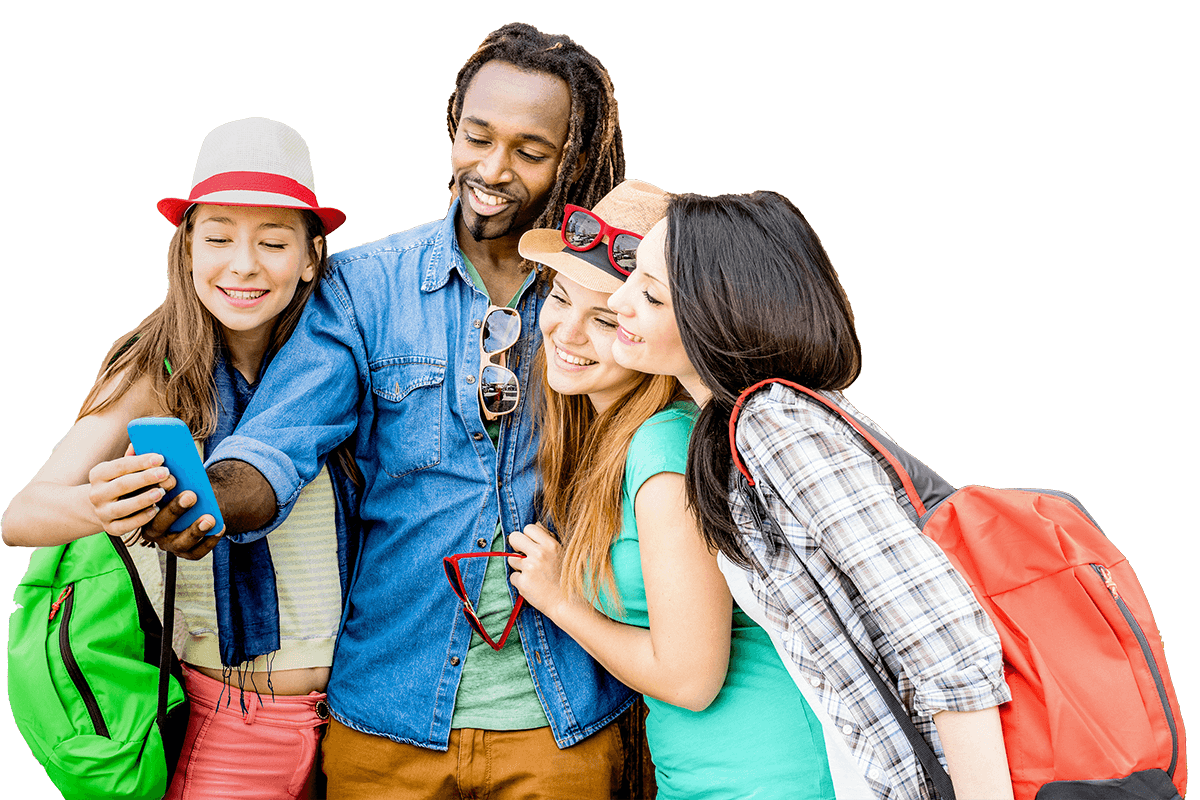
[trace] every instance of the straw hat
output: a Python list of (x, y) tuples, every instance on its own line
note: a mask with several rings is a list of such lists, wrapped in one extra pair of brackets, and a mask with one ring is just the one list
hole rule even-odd
[(325, 233), (330, 233), (345, 221), (346, 215), (337, 209), (320, 207), (316, 198), (308, 148), (299, 133), (283, 123), (260, 117), (253, 117), (224, 124), (216, 128), (205, 137), (198, 156), (191, 191), (187, 199), (165, 198), (157, 204), (158, 210), (177, 227), (190, 205), (201, 203), (240, 206), (262, 206), (313, 210), (322, 221)]
[[(574, 251), (564, 244), (560, 228), (531, 230), (522, 235), (517, 249), (524, 258), (544, 264), (587, 288), (604, 293), (612, 293), (621, 287), (626, 277), (613, 266), (609, 260), (607, 234), (604, 241), (585, 251)], [(651, 184), (635, 180), (625, 180), (594, 205), (592, 212), (613, 227), (633, 232), (643, 236), (666, 214), (669, 195)]]

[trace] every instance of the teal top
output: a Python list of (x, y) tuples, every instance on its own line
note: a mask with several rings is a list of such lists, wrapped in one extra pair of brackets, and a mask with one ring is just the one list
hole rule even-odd
[[(723, 688), (708, 709), (694, 712), (648, 697), (647, 738), (656, 770), (659, 798), (809, 798), (831, 800), (835, 797), (820, 725), (786, 670), (767, 633), (735, 606), (733, 615), (730, 660)], [(662, 472), (685, 473), (688, 441), (697, 411), (691, 403), (677, 403), (654, 415), (637, 430), (628, 451), (623, 490), (623, 526), (611, 549), (614, 578), (625, 612), (621, 619), (602, 598), (599, 609), (614, 619), (648, 629), (649, 623), (634, 508), (635, 495), (645, 481)]]

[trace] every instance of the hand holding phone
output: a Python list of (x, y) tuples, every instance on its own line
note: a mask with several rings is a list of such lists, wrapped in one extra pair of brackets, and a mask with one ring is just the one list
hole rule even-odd
[(214, 517), (216, 523), (207, 536), (222, 530), (224, 524), (217, 502), (190, 431), (181, 420), (171, 417), (143, 417), (132, 420), (127, 426), (129, 437), (136, 454), (157, 453), (163, 456), (165, 466), (176, 479), (176, 486), (159, 502), (164, 506), (182, 491), (190, 490), (196, 494), (197, 502), (172, 524), (168, 531), (175, 533), (185, 530), (203, 515), (208, 514)]

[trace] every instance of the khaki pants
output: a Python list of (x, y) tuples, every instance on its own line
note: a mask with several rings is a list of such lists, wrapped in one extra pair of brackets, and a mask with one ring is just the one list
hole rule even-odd
[(571, 747), (559, 750), (549, 727), (516, 731), (451, 730), (448, 750), (444, 752), (395, 742), (387, 738), (362, 733), (332, 720), (323, 745), (323, 769), (326, 774), (329, 800), (398, 800), (402, 798), (476, 798), (480, 800), (514, 800), (518, 798), (553, 798), (557, 800), (608, 800), (619, 783), (623, 758), (620, 733), (615, 723)]

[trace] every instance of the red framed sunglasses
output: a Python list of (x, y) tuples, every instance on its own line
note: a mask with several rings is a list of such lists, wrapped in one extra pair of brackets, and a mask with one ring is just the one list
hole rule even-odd
[(489, 646), (498, 651), (503, 648), (519, 614), (523, 606), (523, 597), (518, 595), (504, 630), (498, 640), (494, 640), (485, 629), (466, 591), (459, 565), (459, 560), (473, 558), (504, 557), (514, 557), (525, 558), (523, 554), (511, 552), (481, 552), (477, 553), (462, 553), (442, 558), (446, 577), (454, 592), (461, 602), (463, 614), (472, 628)]
[(629, 276), (636, 266), (636, 250), (642, 238), (640, 234), (613, 227), (591, 211), (575, 205), (569, 204), (565, 207), (561, 233), (562, 240), (567, 247), (575, 251), (581, 252), (593, 249), (601, 242), (604, 236), (608, 236), (607, 254), (610, 262), (615, 269), (624, 276)]

